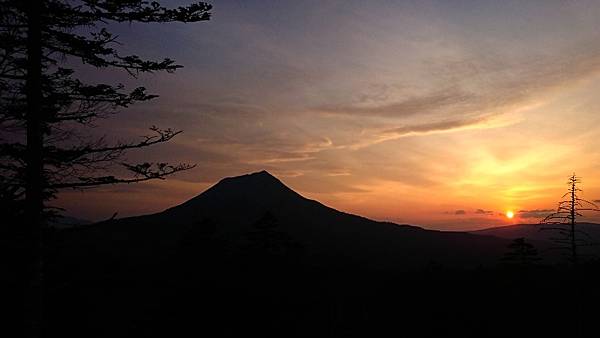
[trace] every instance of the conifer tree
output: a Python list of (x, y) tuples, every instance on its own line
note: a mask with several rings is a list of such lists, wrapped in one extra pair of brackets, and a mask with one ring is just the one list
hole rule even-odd
[(516, 238), (507, 247), (511, 250), (505, 254), (503, 258), (503, 261), (523, 267), (532, 265), (539, 261), (538, 252), (536, 248), (531, 243), (527, 242), (525, 238)]
[[(129, 163), (124, 156), (127, 151), (143, 148), (169, 141), (182, 131), (151, 127), (149, 135), (129, 142), (110, 143), (104, 138), (96, 139), (90, 136), (89, 129), (99, 119), (105, 118), (135, 103), (150, 100), (158, 96), (148, 93), (143, 86), (127, 90), (124, 85), (116, 83), (87, 83), (81, 80), (74, 66), (82, 65), (104, 71), (111, 69), (122, 70), (134, 78), (144, 73), (173, 72), (181, 67), (170, 59), (148, 60), (134, 54), (122, 54), (117, 37), (111, 31), (111, 23), (159, 23), (178, 22), (187, 23), (209, 20), (211, 5), (201, 2), (175, 8), (168, 8), (156, 1), (136, 0), (0, 0), (0, 150), (0, 194), (3, 203), (10, 201), (13, 215), (17, 215), (26, 229), (37, 277), (33, 279), (34, 289), (41, 290), (41, 271), (44, 227), (48, 213), (47, 203), (60, 189), (87, 188), (111, 184), (140, 182), (164, 177), (192, 167), (188, 164), (171, 164), (159, 162)], [(30, 334), (35, 335), (35, 328)]]

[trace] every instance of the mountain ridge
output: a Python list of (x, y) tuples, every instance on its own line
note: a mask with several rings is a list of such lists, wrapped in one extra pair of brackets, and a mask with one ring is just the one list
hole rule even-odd
[(387, 269), (426, 266), (431, 260), (450, 265), (464, 265), (495, 264), (503, 253), (508, 242), (504, 239), (461, 232), (447, 232), (427, 230), (416, 226), (377, 221), (340, 211), (304, 197), (294, 191), (277, 178), (265, 171), (245, 175), (225, 178), (198, 195), (178, 205), (157, 213), (111, 220), (73, 229), (66, 242), (80, 248), (86, 246), (109, 256), (127, 255), (136, 259), (153, 259), (160, 252), (176, 252), (182, 242), (200, 242), (209, 237), (217, 241), (225, 242), (237, 252), (251, 241), (247, 235), (256, 230), (256, 224), (267, 215), (272, 218), (274, 231), (284, 234), (304, 248), (303, 260), (310, 265), (325, 266), (338, 264)]

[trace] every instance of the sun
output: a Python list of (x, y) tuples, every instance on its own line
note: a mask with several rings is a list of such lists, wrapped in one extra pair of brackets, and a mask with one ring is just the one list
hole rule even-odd
[(505, 213), (505, 214), (507, 218), (512, 219), (514, 216), (514, 212), (510, 210)]

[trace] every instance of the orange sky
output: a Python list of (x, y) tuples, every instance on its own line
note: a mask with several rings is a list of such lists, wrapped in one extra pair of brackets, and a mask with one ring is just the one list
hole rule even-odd
[[(69, 214), (90, 219), (108, 218), (117, 210), (122, 216), (159, 211), (196, 195), (221, 178), (266, 169), (296, 191), (338, 209), (381, 220), (417, 224), (430, 228), (460, 230), (512, 223), (501, 214), (514, 209), (516, 222), (531, 222), (546, 209), (553, 208), (565, 190), (567, 177), (575, 172), (583, 178), (584, 197), (591, 200), (600, 199), (600, 113), (600, 20), (600, 7), (594, 2), (546, 1), (543, 5), (519, 2), (484, 1), (473, 3), (434, 1), (401, 4), (325, 1), (306, 6), (284, 1), (270, 4), (250, 2), (243, 6), (227, 1), (217, 3), (212, 21), (200, 25), (117, 27), (125, 46), (143, 55), (172, 57), (187, 67), (174, 75), (154, 75), (138, 80), (162, 98), (132, 109), (103, 126), (115, 137), (143, 135), (143, 129), (153, 124), (185, 130), (182, 137), (142, 154), (131, 154), (132, 161), (156, 159), (197, 163), (197, 168), (164, 182), (62, 194), (57, 203), (67, 208)], [(122, 75), (89, 73), (88, 78), (128, 81)]]

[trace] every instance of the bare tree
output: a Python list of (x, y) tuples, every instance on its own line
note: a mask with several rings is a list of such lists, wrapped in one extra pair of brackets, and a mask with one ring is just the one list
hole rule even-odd
[(541, 230), (551, 230), (556, 232), (557, 236), (551, 239), (560, 246), (557, 248), (567, 250), (570, 261), (574, 264), (578, 264), (580, 253), (578, 249), (582, 246), (592, 245), (590, 236), (583, 231), (577, 228), (577, 221), (578, 217), (583, 217), (582, 211), (600, 211), (600, 208), (593, 202), (580, 198), (579, 193), (583, 191), (577, 187), (581, 182), (580, 178), (573, 174), (569, 179), (567, 183), (569, 187), (567, 192), (562, 196), (563, 200), (558, 203), (557, 211), (545, 217), (540, 223), (545, 225)]

